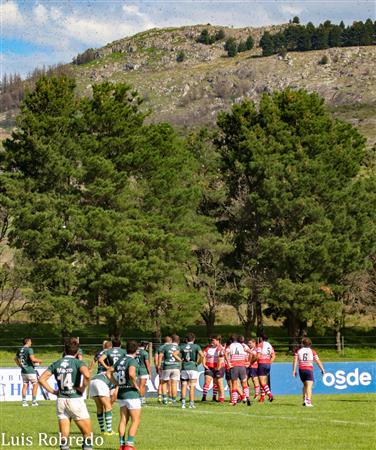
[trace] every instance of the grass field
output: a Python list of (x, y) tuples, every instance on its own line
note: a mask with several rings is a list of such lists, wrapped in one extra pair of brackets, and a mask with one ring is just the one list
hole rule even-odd
[[(235, 407), (213, 403), (202, 404), (198, 401), (196, 410), (183, 410), (178, 406), (160, 406), (153, 398), (142, 412), (142, 422), (136, 442), (137, 450), (165, 449), (170, 450), (214, 450), (229, 449), (233, 450), (250, 449), (300, 449), (375, 449), (376, 430), (375, 421), (375, 405), (376, 395), (316, 395), (314, 400), (315, 407), (310, 409), (302, 407), (300, 396), (280, 396), (272, 403), (254, 404), (250, 407), (239, 405)], [(57, 430), (54, 401), (40, 402), (39, 408), (24, 408), (18, 403), (0, 403), (0, 428), (6, 440), (13, 436), (31, 436), (34, 444), (30, 446), (14, 445), (12, 449), (28, 448), (32, 449), (49, 448), (44, 445), (39, 446), (38, 433), (45, 433), (55, 437)], [(106, 437), (103, 445), (95, 448), (110, 450), (118, 448), (118, 437)], [(96, 436), (99, 431), (95, 416), (95, 407), (93, 401), (89, 399), (88, 404)], [(114, 422), (116, 427), (118, 420), (118, 409), (115, 404)], [(77, 428), (73, 426), (73, 436), (78, 436)], [(78, 446), (71, 446), (71, 450), (81, 448)], [(7, 448), (3, 443), (0, 448)]]

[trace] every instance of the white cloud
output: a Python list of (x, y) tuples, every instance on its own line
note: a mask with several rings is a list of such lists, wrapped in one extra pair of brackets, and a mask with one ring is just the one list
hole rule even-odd
[(2, 2), (0, 5), (0, 15), (2, 23), (2, 26), (13, 27), (18, 27), (23, 25), (24, 21), (21, 13), (16, 2), (11, 1), (4, 3)]
[(303, 9), (302, 7), (295, 4), (291, 4), (285, 3), (287, 4), (282, 4), (280, 7), (281, 12), (289, 15), (294, 16), (298, 15), (302, 13)]
[(36, 22), (40, 25), (46, 24), (49, 18), (47, 9), (41, 4), (39, 3), (35, 5), (35, 6), (33, 9), (33, 14)]

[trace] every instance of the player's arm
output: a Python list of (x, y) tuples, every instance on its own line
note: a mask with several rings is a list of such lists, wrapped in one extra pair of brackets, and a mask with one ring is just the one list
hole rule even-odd
[(274, 349), (271, 354), (271, 357), (270, 362), (273, 363), (275, 359), (276, 355), (274, 351)]
[(158, 372), (162, 366), (163, 358), (164, 357), (163, 352), (160, 352), (158, 358)]
[(319, 367), (321, 371), (322, 375), (324, 375), (325, 374), (325, 370), (323, 365), (322, 363), (318, 357), (317, 353), (315, 356), (315, 361), (316, 363)]
[(94, 357), (90, 362), (88, 367), (90, 372), (91, 370), (92, 372), (92, 370), (96, 362), (96, 358), (94, 355)]
[(82, 361), (83, 359), (83, 357), (82, 352), (79, 351), (76, 357), (78, 360)]
[(182, 360), (180, 356), (180, 351), (178, 350), (173, 353), (173, 357), (174, 357), (176, 361), (181, 362)]
[(203, 364), (205, 356), (204, 355), (203, 351), (201, 350), (199, 350), (198, 353), (198, 357), (196, 363), (198, 364), (202, 363)]
[(107, 371), (110, 367), (110, 366), (106, 364), (105, 359), (106, 361), (107, 356), (104, 352), (103, 356), (102, 354), (98, 360), (99, 365), (100, 363)]
[(151, 379), (152, 376), (151, 365), (149, 359), (150, 358), (146, 358), (145, 360), (145, 364), (148, 374)]
[(296, 368), (297, 370), (298, 355), (294, 355), (293, 362), (293, 368), (292, 373), (293, 377), (296, 377), (297, 373), (297, 372)]
[(130, 366), (129, 369), (129, 378), (134, 388), (135, 388), (139, 391), (140, 389), (137, 382), (137, 376), (136, 367), (134, 366)]
[(83, 379), (82, 384), (81, 386), (77, 388), (77, 392), (78, 391), (82, 393), (84, 392), (90, 381), (90, 373), (89, 369), (86, 365), (82, 365), (79, 369)]
[(59, 391), (54, 389), (49, 385), (48, 380), (52, 375), (52, 374), (48, 369), (46, 370), (45, 370), (39, 378), (38, 382), (45, 390), (54, 395), (58, 395)]
[(207, 364), (206, 352), (204, 350), (202, 360), (202, 364), (205, 369), (208, 369)]
[(22, 365), (20, 359), (16, 356), (14, 359), (14, 360), (16, 363), (18, 367), (22, 368)]
[(228, 349), (226, 349), (224, 356), (224, 358), (229, 368), (232, 368), (231, 360), (230, 355), (230, 350)]
[(32, 363), (35, 364), (41, 364), (42, 362), (43, 361), (35, 357), (35, 355), (31, 354), (33, 355), (29, 355), (29, 357)]

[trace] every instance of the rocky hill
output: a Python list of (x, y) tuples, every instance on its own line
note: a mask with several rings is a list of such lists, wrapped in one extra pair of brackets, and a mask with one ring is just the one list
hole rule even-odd
[[(376, 142), (376, 73), (374, 66), (376, 47), (348, 47), (298, 53), (293, 51), (284, 56), (262, 57), (258, 43), (264, 31), (276, 32), (286, 25), (258, 28), (246, 28), (238, 29), (206, 25), (197, 25), (178, 28), (155, 29), (113, 42), (95, 52), (95, 60), (72, 68), (81, 94), (90, 95), (93, 84), (106, 80), (126, 82), (134, 86), (145, 100), (145, 106), (151, 108), (152, 112), (149, 121), (167, 121), (177, 126), (188, 127), (214, 124), (218, 112), (229, 108), (231, 104), (247, 98), (257, 102), (263, 92), (270, 92), (290, 86), (295, 89), (302, 88), (319, 93), (336, 116), (351, 122), (357, 126), (367, 138), (370, 146)], [(228, 57), (224, 47), (224, 39), (210, 45), (200, 44), (196, 40), (204, 28), (212, 35), (222, 28), (227, 38), (234, 37), (237, 41), (244, 40), (250, 35), (254, 37), (255, 47), (232, 58)], [(184, 53), (183, 62), (177, 62), (178, 53)], [(322, 64), (324, 54), (328, 62)]]

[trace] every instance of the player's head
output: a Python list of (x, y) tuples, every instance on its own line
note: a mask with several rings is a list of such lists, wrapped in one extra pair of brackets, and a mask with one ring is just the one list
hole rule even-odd
[(254, 348), (256, 345), (256, 340), (254, 338), (250, 338), (249, 340), (248, 338), (248, 345), (251, 347), (249, 348)]
[(302, 346), (305, 347), (311, 347), (312, 343), (310, 339), (308, 337), (304, 337), (301, 342)]
[(268, 337), (266, 334), (261, 334), (260, 336), (261, 340), (265, 342), (268, 341), (269, 338)]
[(140, 347), (145, 349), (146, 348), (147, 348), (149, 344), (148, 341), (141, 341), (140, 343)]
[(31, 346), (32, 342), (31, 338), (30, 337), (27, 337), (23, 338), (23, 345), (25, 346), (29, 346), (27, 345)]
[(231, 339), (233, 343), (238, 342), (238, 336), (235, 334), (234, 334), (230, 336), (230, 340)]
[(131, 340), (127, 342), (126, 346), (126, 350), (127, 354), (132, 355), (136, 353), (139, 347), (137, 342), (133, 340)]
[(111, 339), (112, 347), (119, 347), (117, 348), (121, 347), (121, 341), (119, 336), (113, 336)]
[(245, 340), (244, 336), (240, 335), (238, 337), (238, 342), (242, 344), (246, 343), (245, 342)]
[(216, 346), (220, 344), (221, 340), (221, 336), (216, 334), (215, 334), (213, 335), (212, 335), (210, 339), (211, 339), (211, 344), (214, 346)]
[(185, 339), (187, 343), (188, 342), (194, 342), (195, 340), (195, 334), (191, 332), (188, 332)]
[(180, 341), (180, 337), (178, 335), (174, 334), (171, 336), (171, 338), (173, 343), (179, 343)]
[(109, 340), (104, 340), (102, 344), (103, 349), (108, 349), (112, 347), (112, 342)]
[(76, 356), (79, 350), (79, 345), (75, 342), (69, 341), (71, 342), (66, 343), (64, 347), (64, 351), (65, 355), (74, 356)]
[(166, 344), (169, 343), (173, 342), (172, 341), (172, 340), (170, 336), (165, 336), (164, 341)]

